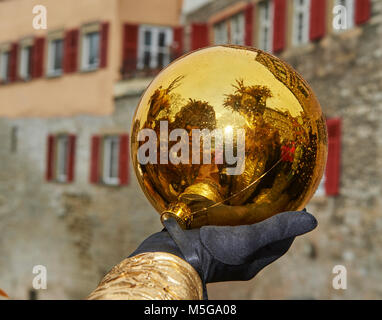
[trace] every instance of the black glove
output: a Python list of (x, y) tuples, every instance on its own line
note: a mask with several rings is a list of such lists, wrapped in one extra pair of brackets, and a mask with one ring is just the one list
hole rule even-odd
[(206, 226), (196, 229), (183, 231), (177, 225), (175, 220), (171, 219), (173, 224), (169, 227), (170, 233), (165, 230), (154, 234), (145, 240), (129, 257), (146, 252), (165, 252), (173, 254), (189, 262), (198, 272), (203, 283), (204, 295), (206, 299), (206, 283), (226, 281), (248, 280), (254, 277), (260, 270), (280, 257), (288, 251), (295, 237), (313, 230), (317, 225), (316, 219), (310, 214), (304, 211), (296, 212), (283, 212), (256, 224), (231, 227), (232, 226)]

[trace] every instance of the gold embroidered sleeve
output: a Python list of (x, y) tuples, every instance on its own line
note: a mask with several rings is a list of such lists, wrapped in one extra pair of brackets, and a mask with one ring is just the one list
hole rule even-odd
[(124, 260), (117, 265), (103, 278), (98, 286), (87, 298), (90, 300), (100, 299), (105, 300), (181, 300), (185, 299), (190, 300), (201, 300), (203, 296), (202, 283), (198, 274), (194, 268), (184, 260), (172, 254), (161, 252), (152, 252), (140, 254)]

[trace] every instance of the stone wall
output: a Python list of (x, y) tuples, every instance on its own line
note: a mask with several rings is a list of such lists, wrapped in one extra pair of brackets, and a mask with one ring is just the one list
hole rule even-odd
[[(382, 155), (382, 58), (382, 1), (372, 1), (372, 18), (366, 25), (338, 34), (329, 35), (317, 43), (309, 44), (304, 48), (283, 53), (281, 57), (291, 64), (312, 85), (327, 118), (338, 117), (342, 118), (342, 139), (340, 195), (336, 197), (313, 197), (307, 209), (317, 217), (319, 225), (315, 231), (296, 240), (289, 252), (282, 258), (263, 270), (254, 280), (244, 283), (213, 284), (209, 295), (214, 298), (269, 299), (298, 299), (302, 298), (323, 299), (382, 299), (382, 282), (380, 277), (382, 266), (382, 220), (381, 195), (382, 173), (381, 169)], [(347, 270), (347, 290), (335, 290), (332, 285), (332, 281), (335, 276), (332, 272), (334, 265), (344, 265)]]
[[(82, 116), (67, 118), (29, 119), (0, 119), (0, 157), (1, 161), (0, 180), (0, 287), (13, 298), (28, 299), (34, 275), (32, 271), (34, 265), (44, 265), (47, 269), (47, 289), (37, 291), (37, 299), (82, 299), (92, 291), (106, 272), (114, 265), (129, 255), (147, 236), (161, 229), (159, 217), (143, 195), (130, 164), (130, 181), (128, 186), (120, 187), (89, 184), (89, 170), (90, 140), (92, 135), (111, 131), (130, 132), (130, 123), (141, 92), (137, 90), (133, 96), (125, 96), (116, 100), (116, 109), (112, 116)], [(46, 142), (47, 134), (63, 131), (69, 132), (77, 135), (74, 182), (69, 184), (45, 182)], [(16, 127), (17, 145), (11, 145), (12, 133)]]

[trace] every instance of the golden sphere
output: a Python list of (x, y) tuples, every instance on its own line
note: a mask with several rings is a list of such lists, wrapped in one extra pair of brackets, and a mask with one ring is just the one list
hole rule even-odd
[(314, 193), (321, 179), (325, 166), (327, 151), (327, 139), (326, 126), (318, 100), (305, 80), (289, 65), (276, 57), (259, 50), (247, 47), (222, 45), (205, 48), (192, 52), (176, 60), (159, 73), (143, 94), (133, 118), (131, 152), (134, 168), (139, 182), (148, 199), (163, 219), (173, 215), (184, 228), (193, 228), (205, 225), (238, 225), (255, 223), (278, 213), (303, 209)]

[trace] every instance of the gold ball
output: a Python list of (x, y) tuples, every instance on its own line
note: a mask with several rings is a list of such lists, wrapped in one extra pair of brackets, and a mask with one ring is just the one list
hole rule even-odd
[(131, 152), (135, 171), (139, 182), (148, 199), (162, 217), (174, 216), (184, 228), (193, 228), (205, 225), (231, 225), (252, 224), (284, 211), (302, 210), (314, 193), (321, 179), (325, 166), (327, 151), (327, 139), (326, 126), (318, 100), (305, 80), (289, 65), (276, 57), (254, 48), (227, 45), (210, 47), (192, 52), (176, 60), (158, 74), (145, 91), (140, 101), (133, 119)]

